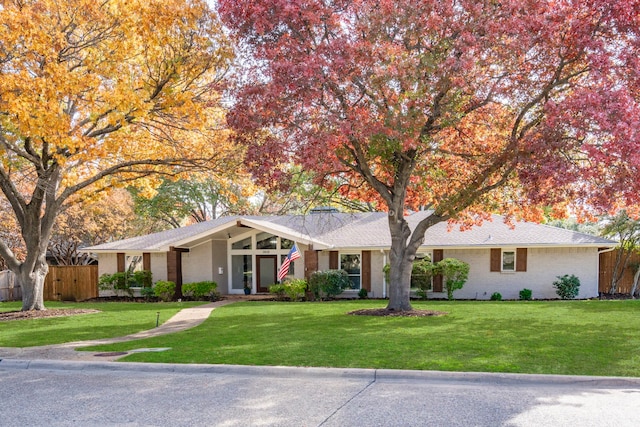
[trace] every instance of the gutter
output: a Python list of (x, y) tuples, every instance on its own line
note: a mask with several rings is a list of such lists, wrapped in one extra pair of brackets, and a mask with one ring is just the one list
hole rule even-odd
[(598, 250), (598, 254), (600, 254), (610, 252), (616, 249), (618, 247), (616, 246), (614, 247), (613, 247), (601, 250)]

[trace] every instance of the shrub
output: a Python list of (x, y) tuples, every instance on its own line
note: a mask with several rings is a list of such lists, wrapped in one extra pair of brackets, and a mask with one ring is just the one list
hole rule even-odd
[(155, 293), (153, 288), (151, 287), (143, 287), (141, 290), (141, 294), (143, 298), (147, 301), (152, 301), (156, 299)]
[(183, 284), (182, 289), (183, 295), (196, 300), (210, 300), (216, 296), (217, 283), (213, 281), (203, 281), (199, 282), (195, 282)]
[[(434, 275), (439, 273), (435, 273), (436, 266), (427, 258), (414, 261), (412, 268), (411, 284), (411, 288), (416, 288), (423, 291), (426, 299), (426, 291), (431, 290), (431, 280)], [(383, 268), (383, 272), (385, 275), (386, 282), (390, 282), (390, 265), (386, 264)]]
[(419, 299), (424, 300), (426, 300), (428, 296), (428, 291), (423, 289), (417, 289), (416, 291), (416, 295)]
[(532, 292), (530, 289), (524, 288), (519, 293), (519, 299), (522, 300), (531, 300), (532, 298)]
[(434, 274), (442, 274), (444, 283), (447, 289), (447, 295), (449, 300), (452, 300), (454, 291), (462, 288), (468, 279), (469, 268), (469, 264), (460, 260), (452, 258), (447, 258), (435, 264)]
[(286, 296), (290, 301), (299, 301), (303, 299), (305, 292), (307, 288), (307, 284), (306, 280), (302, 279), (291, 279), (287, 280), (281, 284), (274, 284), (269, 287), (269, 292), (275, 295), (277, 300), (284, 300)]
[(566, 275), (562, 276), (557, 276), (558, 280), (553, 282), (553, 286), (556, 288), (556, 292), (559, 297), (564, 300), (569, 299), (573, 299), (579, 294), (580, 280), (574, 275)]
[(328, 270), (324, 271), (316, 271), (310, 276), (309, 283), (309, 287), (316, 297), (316, 298), (327, 299), (331, 299), (340, 294), (343, 290), (351, 287), (352, 283), (348, 276), (347, 272), (343, 270)]
[(175, 288), (176, 286), (174, 282), (170, 281), (157, 281), (154, 287), (154, 293), (157, 297), (163, 301), (171, 301), (175, 293)]
[(136, 287), (151, 288), (153, 283), (152, 280), (152, 275), (151, 271), (145, 270), (134, 271), (129, 280), (131, 286)]
[(131, 285), (132, 279), (131, 275), (126, 272), (119, 272), (112, 274), (103, 274), (99, 279), (98, 286), (100, 290), (104, 290), (113, 291), (117, 296), (121, 296), (125, 293), (129, 295), (129, 296), (133, 296), (133, 290), (131, 289)]
[(284, 282), (284, 290), (287, 295), (291, 301), (299, 301), (303, 299), (306, 290), (308, 285), (306, 280), (302, 279), (292, 279)]
[(500, 301), (502, 300), (502, 296), (499, 292), (495, 292), (491, 295), (490, 300), (493, 301)]
[(360, 299), (366, 299), (368, 297), (368, 293), (367, 289), (362, 288), (358, 291), (358, 295)]
[(131, 273), (129, 272), (119, 272), (112, 274), (103, 274), (99, 279), (98, 285), (100, 290), (109, 290), (115, 292), (116, 295), (121, 296), (125, 294), (131, 297), (133, 296), (133, 287), (151, 288), (152, 284), (151, 278), (152, 274), (150, 271), (142, 270)]
[(280, 301), (284, 301), (286, 296), (285, 289), (283, 284), (272, 284), (269, 288), (269, 292), (275, 296), (276, 300)]
[(432, 278), (434, 274), (435, 266), (429, 259), (425, 258), (413, 262), (412, 270), (411, 283), (411, 288), (416, 288), (420, 290), (426, 291), (431, 289), (431, 284)]

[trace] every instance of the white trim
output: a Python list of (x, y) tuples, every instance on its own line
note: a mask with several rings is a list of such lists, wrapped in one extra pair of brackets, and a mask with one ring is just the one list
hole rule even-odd
[[(270, 230), (264, 230), (256, 228), (251, 228), (246, 232), (238, 235), (227, 240), (227, 263), (228, 277), (227, 290), (229, 294), (244, 294), (244, 289), (233, 289), (233, 278), (232, 257), (235, 255), (242, 255), (251, 256), (252, 271), (251, 278), (251, 293), (257, 293), (257, 256), (264, 255), (271, 255), (276, 256), (277, 264), (277, 272), (282, 264), (282, 257), (287, 256), (291, 249), (282, 249), (282, 239), (292, 240), (299, 247), (301, 242), (286, 236), (275, 234)], [(271, 234), (277, 238), (276, 249), (257, 249), (257, 235), (261, 233), (267, 233)], [(251, 249), (233, 249), (232, 245), (247, 238), (251, 238)], [(303, 261), (304, 257), (299, 258)]]
[(312, 245), (319, 250), (333, 248), (333, 246), (316, 239), (315, 239), (308, 235), (303, 233), (298, 233), (286, 227), (259, 220), (251, 220), (244, 218), (240, 218), (238, 221), (243, 225), (250, 227), (263, 232), (267, 232), (275, 235), (279, 237), (283, 237), (306, 246)]

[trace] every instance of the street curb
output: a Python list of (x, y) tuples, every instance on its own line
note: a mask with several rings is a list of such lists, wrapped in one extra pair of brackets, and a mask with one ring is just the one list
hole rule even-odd
[(469, 383), (490, 381), (496, 384), (528, 385), (543, 384), (569, 385), (573, 387), (586, 386), (640, 388), (640, 378), (629, 377), (579, 376), (469, 372), (427, 371), (380, 369), (338, 368), (237, 365), (183, 364), (120, 362), (97, 362), (50, 360), (25, 360), (0, 358), (0, 370), (32, 370), (130, 372), (196, 374), (208, 374), (289, 378), (308, 378), (329, 379), (336, 378), (364, 380), (374, 382), (392, 382), (396, 381), (421, 382), (464, 382)]

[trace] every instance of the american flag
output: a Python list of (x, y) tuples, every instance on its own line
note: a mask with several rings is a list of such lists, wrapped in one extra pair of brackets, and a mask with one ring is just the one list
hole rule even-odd
[(289, 268), (291, 262), (301, 257), (301, 255), (296, 245), (294, 244), (281, 266), (277, 276), (279, 281), (281, 281), (287, 275)]

